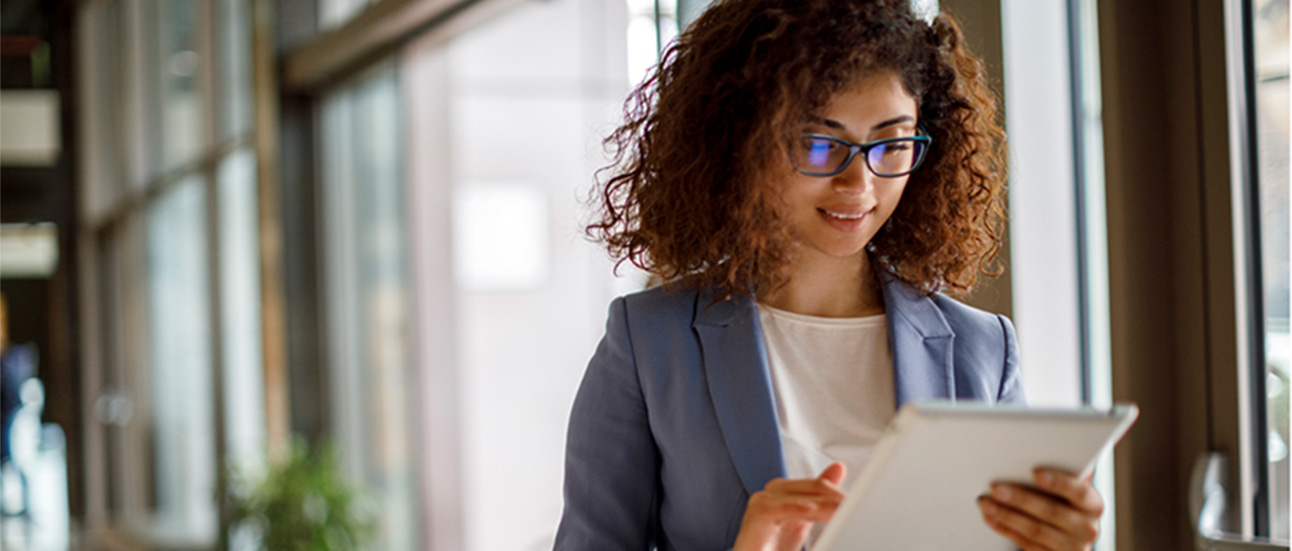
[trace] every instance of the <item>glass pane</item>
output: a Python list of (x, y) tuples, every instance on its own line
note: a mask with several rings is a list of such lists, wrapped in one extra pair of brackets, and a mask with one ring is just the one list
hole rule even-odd
[(325, 31), (332, 28), (341, 27), (360, 14), (367, 6), (370, 0), (319, 0), (318, 5), (320, 31)]
[(214, 499), (216, 466), (212, 378), (206, 212), (205, 183), (195, 175), (180, 182), (150, 206), (147, 216), (147, 253), (150, 365), (152, 407), (148, 413), (153, 427), (155, 522), (152, 532), (163, 541), (179, 543), (213, 542), (218, 524)]
[(223, 390), (225, 425), (226, 460), (242, 468), (251, 468), (262, 463), (265, 435), (259, 246), (256, 165), (254, 153), (244, 148), (224, 159), (218, 170), (220, 282), (223, 359)]
[[(588, 217), (575, 198), (586, 194), (591, 175), (606, 162), (598, 143), (617, 124), (628, 80), (631, 33), (641, 31), (648, 64), (656, 62), (653, 1), (628, 0), (628, 9), (586, 9), (595, 2), (562, 0), (521, 6), (458, 37), (437, 51), (428, 40), (424, 51), (409, 56), (405, 81), (425, 114), (411, 120), (412, 151), (452, 161), (451, 171), (429, 166), (409, 185), (418, 190), (451, 188), (449, 236), (453, 276), (453, 312), (425, 311), (418, 316), (454, 329), (455, 358), (422, 369), (453, 365), (460, 436), (455, 442), (460, 472), (457, 495), (431, 485), (431, 503), (455, 500), (452, 519), (463, 530), (457, 550), (482, 551), (551, 549), (561, 514), (564, 443), (571, 402), (591, 352), (603, 332), (606, 306), (614, 294), (643, 288), (644, 277), (628, 270), (617, 280), (605, 252), (580, 237), (579, 223)], [(607, 83), (596, 91), (582, 87), (585, 82)], [(514, 44), (535, 45), (518, 56)], [(593, 52), (596, 63), (580, 62)]]
[(105, 444), (104, 463), (101, 473), (105, 474), (105, 487), (107, 506), (110, 511), (123, 512), (128, 510), (123, 483), (128, 477), (121, 476), (124, 464), (124, 428), (129, 423), (132, 409), (124, 387), (124, 349), (126, 326), (122, 302), (124, 292), (121, 261), (125, 255), (120, 246), (120, 234), (111, 230), (99, 234), (96, 243), (99, 308), (100, 349), (96, 351), (100, 357), (102, 369), (100, 381), (101, 393), (95, 404), (95, 412)]
[(200, 154), (205, 133), (202, 90), (200, 80), (202, 59), (197, 46), (198, 33), (197, 22), (200, 4), (197, 0), (169, 0), (165, 2), (143, 4), (145, 21), (149, 21), (148, 13), (155, 19), (158, 32), (155, 64), (156, 78), (153, 82), (160, 92), (160, 147), (162, 154), (162, 168), (169, 168), (193, 160)]
[[(1076, 27), (1079, 64), (1074, 72), (1079, 80), (1080, 116), (1074, 123), (1079, 126), (1081, 175), (1085, 178), (1080, 187), (1084, 216), (1080, 225), (1084, 230), (1086, 317), (1085, 323), (1087, 368), (1086, 379), (1089, 405), (1100, 408), (1107, 408), (1113, 405), (1110, 296), (1109, 283), (1107, 222), (1102, 103), (1102, 91), (1098, 27), (1097, 0), (1078, 0)], [(1100, 532), (1109, 535), (1096, 541), (1096, 551), (1113, 551), (1116, 546), (1116, 530), (1115, 459), (1116, 449), (1102, 455), (1095, 469), (1095, 486), (1105, 500), (1105, 511), (1100, 524)]]
[(628, 76), (633, 85), (645, 79), (651, 70), (658, 62), (663, 49), (677, 36), (680, 29), (676, 11), (680, 8), (696, 10), (695, 15), (702, 11), (706, 4), (682, 6), (677, 1), (627, 0), (628, 13), (630, 18), (626, 32), (628, 68)]
[(324, 103), (324, 189), (331, 353), (329, 377), (331, 387), (333, 432), (350, 476), (365, 483), (378, 508), (378, 549), (409, 550), (417, 547), (416, 473), (413, 468), (409, 435), (414, 433), (410, 415), (415, 378), (411, 368), (409, 330), (406, 224), (402, 175), (401, 116), (397, 73), (389, 67), (351, 88), (332, 95)]
[(105, 292), (113, 294), (104, 313), (115, 327), (105, 327), (105, 338), (118, 340), (105, 351), (110, 355), (105, 364), (104, 383), (106, 399), (95, 405), (111, 424), (108, 436), (109, 469), (114, 496), (111, 506), (116, 519), (133, 532), (147, 532), (155, 502), (153, 490), (156, 457), (153, 452), (155, 436), (149, 415), (152, 379), (150, 368), (149, 305), (147, 221), (141, 211), (125, 218), (106, 233), (105, 263)]
[(250, 131), (252, 123), (252, 60), (251, 19), (250, 4), (248, 0), (219, 0), (218, 7), (220, 46), (219, 86), (220, 94), (220, 138), (228, 139)]
[(1257, 169), (1264, 310), (1267, 375), (1266, 383), (1269, 433), (1268, 440), (1270, 519), (1271, 537), (1289, 539), (1289, 361), (1292, 357), (1289, 352), (1289, 171), (1289, 0), (1258, 0), (1252, 3), (1255, 55), (1257, 145), (1259, 160)]
[(93, 220), (106, 214), (118, 198), (118, 157), (115, 153), (120, 137), (120, 126), (117, 122), (120, 82), (119, 78), (123, 65), (118, 47), (120, 18), (119, 3), (92, 3), (85, 7), (78, 22), (78, 31), (85, 39), (81, 42), (82, 72), (80, 76), (87, 92), (81, 96), (83, 144), (81, 168), (83, 212)]

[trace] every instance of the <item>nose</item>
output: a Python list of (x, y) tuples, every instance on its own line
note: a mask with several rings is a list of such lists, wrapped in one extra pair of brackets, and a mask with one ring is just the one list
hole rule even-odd
[(832, 177), (832, 188), (838, 193), (850, 195), (863, 195), (873, 190), (877, 176), (869, 170), (864, 159), (858, 154), (842, 172)]

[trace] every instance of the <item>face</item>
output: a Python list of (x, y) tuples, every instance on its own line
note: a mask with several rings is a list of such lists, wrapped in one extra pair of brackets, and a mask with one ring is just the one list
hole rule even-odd
[[(894, 211), (901, 197), (909, 175), (897, 177), (879, 177), (870, 171), (862, 154), (858, 153), (842, 172), (828, 177), (807, 176), (795, 170), (789, 160), (785, 161), (784, 196), (788, 205), (791, 228), (802, 247), (800, 254), (841, 258), (854, 258), (864, 253), (865, 247)], [(820, 113), (803, 128), (803, 132), (829, 135), (859, 144), (887, 138), (915, 136), (917, 128), (917, 107), (914, 98), (905, 90), (896, 74), (885, 72), (865, 77), (834, 96)]]

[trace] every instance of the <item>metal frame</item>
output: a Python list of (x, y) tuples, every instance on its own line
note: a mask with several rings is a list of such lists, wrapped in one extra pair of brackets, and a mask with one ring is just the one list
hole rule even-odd
[(341, 27), (318, 34), (286, 54), (283, 60), (282, 85), (284, 91), (291, 93), (313, 93), (327, 89), (392, 55), (412, 39), (429, 34), (443, 35), (446, 40), (519, 4), (524, 0), (381, 0)]
[(1088, 213), (1086, 182), (1086, 163), (1084, 116), (1084, 103), (1082, 68), (1080, 0), (1066, 0), (1066, 13), (1068, 38), (1070, 102), (1072, 127), (1073, 171), (1073, 203), (1075, 207), (1075, 246), (1077, 271), (1076, 280), (1080, 385), (1080, 397), (1082, 404), (1089, 406), (1093, 403), (1090, 312), (1091, 308), (1087, 217)]
[[(158, 22), (150, 15), (158, 7), (139, 0), (101, 0), (78, 7), (83, 10), (116, 2), (121, 16), (117, 21), (121, 52), (103, 52), (121, 60), (120, 94), (115, 94), (117, 125), (107, 143), (96, 143), (106, 136), (86, 136), (83, 149), (102, 147), (117, 150), (110, 206), (97, 212), (80, 211), (83, 273), (79, 291), (86, 313), (82, 321), (86, 386), (81, 396), (86, 406), (86, 457), (106, 460), (87, 463), (89, 531), (92, 538), (101, 538), (114, 549), (148, 549), (165, 543), (152, 541), (145, 519), (121, 514), (148, 512), (148, 489), (153, 482), (148, 449), (150, 407), (146, 326), (131, 322), (117, 329), (121, 343), (114, 358), (103, 356), (113, 320), (145, 320), (146, 288), (144, 219), (153, 202), (191, 175), (201, 176), (205, 198), (205, 231), (211, 347), (211, 378), (214, 451), (222, 459), (226, 446), (222, 295), (220, 240), (219, 167), (232, 153), (258, 145), (249, 132), (222, 140), (219, 125), (224, 108), (217, 92), (221, 21), (216, 0), (199, 0), (195, 8), (193, 46), (202, 61), (199, 73), (194, 76), (201, 96), (203, 131), (197, 156), (185, 162), (163, 166), (156, 146), (162, 118), (151, 106), (163, 83), (155, 68), (160, 57), (159, 43), (146, 37)], [(129, 383), (135, 417), (130, 426), (107, 429), (121, 431), (118, 437), (105, 437), (93, 407), (114, 380), (119, 384)], [(98, 283), (105, 270), (118, 270), (119, 287), (104, 290)], [(105, 265), (101, 260), (99, 242), (107, 243), (119, 260)], [(97, 84), (86, 82), (85, 92), (92, 92)], [(101, 293), (125, 293), (104, 299)], [(117, 492), (111, 491), (110, 484), (119, 484)], [(86, 107), (100, 107), (87, 99)]]
[(1242, 531), (1244, 535), (1266, 536), (1270, 530), (1267, 396), (1265, 388), (1266, 372), (1262, 270), (1259, 194), (1259, 164), (1256, 129), (1255, 55), (1251, 0), (1229, 0), (1225, 2), (1226, 52), (1228, 73), (1233, 188), (1235, 268), (1238, 345), (1246, 351), (1238, 356), (1246, 361), (1239, 364), (1240, 426), (1245, 426), (1245, 439), (1241, 439), (1239, 477), (1244, 483), (1239, 487), (1240, 509), (1243, 513)]

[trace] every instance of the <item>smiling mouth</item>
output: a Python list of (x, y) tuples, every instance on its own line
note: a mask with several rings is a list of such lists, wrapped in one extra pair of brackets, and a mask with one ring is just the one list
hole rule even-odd
[(818, 209), (823, 213), (831, 217), (842, 220), (859, 220), (865, 217), (871, 211), (867, 211), (855, 214), (847, 214), (835, 212), (824, 209)]

